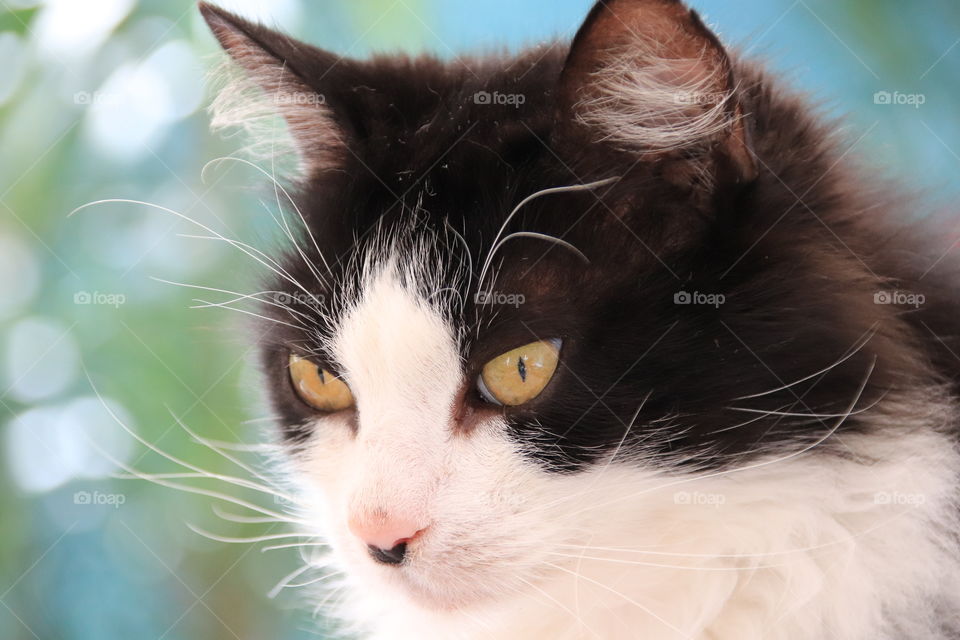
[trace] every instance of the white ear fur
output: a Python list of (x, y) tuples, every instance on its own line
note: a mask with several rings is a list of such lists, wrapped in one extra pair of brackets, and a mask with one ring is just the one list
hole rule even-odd
[[(716, 162), (712, 170), (721, 180), (748, 181), (756, 177), (756, 167), (749, 146), (749, 137), (734, 83), (732, 64), (723, 47), (695, 13), (678, 0), (605, 0), (598, 2), (574, 40), (561, 78), (560, 103), (576, 140), (586, 133), (590, 141), (606, 141), (631, 154), (656, 156), (692, 148), (704, 160), (708, 151), (723, 162)], [(705, 163), (696, 163), (707, 178)]]
[(345, 147), (343, 137), (323, 94), (312, 89), (281, 60), (254, 40), (223, 11), (205, 6), (204, 14), (215, 35), (230, 57), (215, 71), (214, 80), (219, 89), (210, 109), (212, 116), (211, 128), (218, 131), (240, 132), (248, 141), (243, 150), (255, 159), (269, 159), (302, 176), (308, 176), (319, 170), (340, 165)]
[[(209, 108), (212, 130), (223, 133), (228, 137), (240, 135), (244, 141), (242, 152), (253, 160), (270, 160), (277, 171), (287, 176), (307, 176), (315, 171), (338, 166), (344, 149), (344, 142), (321, 94), (295, 91), (279, 82), (277, 87), (267, 90), (262, 83), (264, 78), (255, 79), (251, 73), (230, 59), (226, 59), (211, 75), (211, 85), (216, 88), (216, 94)], [(284, 67), (276, 67), (277, 74)]]
[(641, 154), (656, 154), (703, 144), (729, 131), (734, 122), (730, 103), (733, 98), (733, 91), (718, 91), (723, 84), (717, 80), (716, 73), (704, 72), (710, 63), (704, 59), (664, 57), (653, 43), (640, 38), (610, 54), (608, 63), (592, 74), (593, 91), (582, 98), (574, 107), (579, 121), (602, 132), (602, 139), (611, 141), (623, 148)]

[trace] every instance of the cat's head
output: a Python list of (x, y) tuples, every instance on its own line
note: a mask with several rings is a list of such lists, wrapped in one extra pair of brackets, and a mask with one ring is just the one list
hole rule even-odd
[[(283, 225), (293, 240), (283, 256), (264, 256), (273, 276), (261, 297), (262, 369), (292, 464), (338, 557), (360, 584), (393, 589), (426, 608), (449, 609), (504, 596), (563, 562), (556, 549), (614, 526), (619, 508), (649, 524), (662, 520), (672, 494), (655, 491), (665, 478), (745, 466), (761, 455), (790, 455), (817, 444), (836, 429), (858, 429), (858, 411), (879, 399), (894, 366), (908, 379), (923, 367), (897, 348), (899, 324), (893, 319), (880, 331), (876, 321), (897, 311), (874, 303), (877, 281), (856, 255), (818, 216), (843, 233), (855, 202), (840, 190), (839, 155), (799, 101), (773, 92), (762, 73), (734, 60), (694, 13), (674, 0), (609, 0), (594, 7), (571, 45), (549, 45), (512, 57), (451, 59), (382, 57), (361, 61), (338, 57), (204, 4), (201, 9), (220, 42), (289, 127), (299, 170)], [(241, 117), (247, 125), (265, 114), (236, 88), (221, 101), (220, 121)]]

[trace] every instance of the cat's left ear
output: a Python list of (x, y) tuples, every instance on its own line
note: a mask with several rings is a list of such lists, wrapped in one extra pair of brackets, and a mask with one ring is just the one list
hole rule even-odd
[[(242, 128), (251, 137), (254, 154), (281, 159), (290, 142), (299, 161), (297, 169), (301, 175), (307, 177), (323, 170), (340, 166), (344, 157), (349, 128), (339, 116), (335, 99), (320, 90), (317, 79), (324, 79), (324, 85), (333, 84), (352, 64), (330, 53), (305, 44), (278, 32), (246, 20), (205, 2), (199, 2), (199, 9), (214, 35), (239, 69), (233, 69), (224, 88), (213, 102), (213, 129)], [(278, 132), (274, 122), (278, 115), (287, 122), (288, 135)]]
[(718, 180), (747, 183), (757, 176), (756, 162), (750, 149), (748, 121), (738, 97), (733, 65), (725, 49), (696, 13), (677, 0), (599, 0), (574, 39), (561, 76), (559, 91), (559, 133), (579, 149), (585, 143), (604, 142), (645, 159), (710, 157)]

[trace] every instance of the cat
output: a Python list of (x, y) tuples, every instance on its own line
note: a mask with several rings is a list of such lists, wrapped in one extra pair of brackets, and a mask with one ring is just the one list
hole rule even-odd
[(908, 224), (915, 205), (858, 166), (833, 126), (759, 63), (731, 53), (691, 9), (678, 0), (600, 0), (572, 39), (508, 55), (451, 59), (382, 55), (365, 60), (342, 58), (202, 2), (199, 9), (239, 74), (215, 100), (213, 125), (249, 128), (282, 116), (291, 147), (280, 152), (275, 135), (266, 142), (275, 157), (295, 164), (284, 178), (290, 244), (282, 255), (263, 256), (272, 276), (257, 298), (259, 366), (306, 530), (330, 546), (323, 562), (339, 570), (336, 616), (345, 634), (368, 638), (631, 638), (900, 640), (960, 638), (960, 545), (957, 538), (959, 300), (956, 257), (946, 253), (947, 221)]

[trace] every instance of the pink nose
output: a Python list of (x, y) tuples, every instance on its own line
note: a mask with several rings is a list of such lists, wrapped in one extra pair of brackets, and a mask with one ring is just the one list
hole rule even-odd
[(381, 514), (373, 516), (354, 516), (349, 519), (348, 524), (350, 531), (369, 547), (387, 551), (395, 549), (400, 546), (408, 543), (421, 534), (425, 527), (411, 519), (396, 515)]

